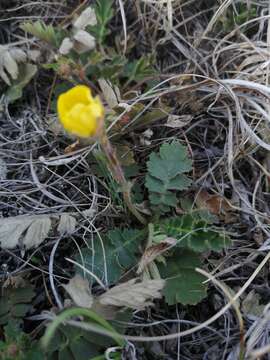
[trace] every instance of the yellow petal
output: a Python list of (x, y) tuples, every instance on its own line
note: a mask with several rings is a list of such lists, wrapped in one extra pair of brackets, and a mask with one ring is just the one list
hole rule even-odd
[(65, 116), (62, 121), (64, 128), (69, 132), (75, 135), (82, 137), (88, 137), (94, 135), (97, 127), (97, 120), (93, 114), (90, 105), (84, 105), (79, 103), (74, 106)]
[(104, 108), (99, 98), (100, 97), (97, 97), (93, 99), (93, 103), (91, 105), (91, 110), (93, 114), (94, 115), (98, 118), (103, 117), (104, 115)]
[(87, 105), (93, 101), (90, 88), (84, 85), (78, 85), (67, 91), (59, 96), (58, 101), (58, 111), (60, 115), (70, 110), (75, 104), (80, 103)]
[(59, 118), (65, 130), (71, 133), (80, 137), (87, 137), (94, 136), (96, 133), (98, 128), (100, 128), (100, 122), (103, 121), (104, 111), (103, 105), (98, 97), (93, 98), (91, 94), (91, 90), (86, 86), (82, 85), (78, 85), (65, 93), (61, 94), (58, 99), (57, 105)]

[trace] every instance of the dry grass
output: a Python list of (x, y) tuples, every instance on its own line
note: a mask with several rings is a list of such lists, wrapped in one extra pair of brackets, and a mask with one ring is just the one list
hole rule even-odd
[[(133, 144), (137, 157), (144, 161), (152, 148), (166, 139), (178, 137), (188, 144), (194, 163), (194, 195), (204, 189), (227, 198), (234, 211), (234, 218), (225, 225), (235, 240), (223, 257), (210, 257), (205, 261), (209, 273), (204, 273), (210, 284), (209, 296), (195, 308), (178, 306), (168, 309), (161, 303), (147, 313), (135, 313), (130, 328), (130, 345), (135, 344), (139, 353), (148, 353), (137, 359), (162, 354), (167, 359), (214, 359), (218, 357), (232, 360), (240, 358), (240, 351), (245, 349), (246, 359), (269, 358), (270, 336), (269, 284), (269, 228), (270, 125), (270, 92), (269, 83), (270, 61), (270, 10), (268, 1), (197, 1), (193, 0), (157, 1), (120, 1), (115, 2), (118, 9), (117, 30), (121, 23), (122, 50), (125, 54), (129, 41), (137, 41), (136, 48), (138, 54), (155, 53), (160, 74), (158, 85), (146, 92), (130, 91), (129, 106), (144, 102), (149, 108), (161, 106), (162, 101), (173, 104), (173, 115), (188, 116), (191, 120), (182, 128), (170, 129), (162, 122), (152, 126), (154, 134), (149, 147), (142, 146), (138, 141)], [(117, 210), (112, 205), (110, 194), (93, 174), (87, 158), (92, 150), (92, 146), (66, 156), (62, 153), (69, 140), (54, 134), (48, 127), (48, 118), (54, 119), (55, 114), (45, 114), (51, 79), (48, 74), (42, 74), (17, 107), (3, 105), (0, 121), (1, 160), (6, 164), (9, 176), (0, 180), (0, 208), (2, 216), (72, 211), (81, 213), (90, 207), (96, 214), (91, 218), (83, 218), (68, 242), (52, 235), (48, 242), (32, 253), (23, 254), (19, 251), (0, 251), (2, 266), (1, 277), (31, 271), (42, 285), (42, 276), (48, 287), (45, 309), (56, 303), (60, 308), (64, 305), (59, 285), (62, 280), (70, 277), (71, 265), (62, 259), (81, 247), (80, 239), (87, 243), (97, 231), (111, 227)], [(12, 5), (0, 14), (1, 41), (29, 45), (29, 41), (16, 32), (21, 20), (41, 18), (47, 21), (68, 23), (68, 16), (78, 5), (75, 1), (67, 6), (54, 1), (24, 3), (13, 1)], [(225, 31), (226, 16), (239, 2), (256, 7), (257, 16)], [(241, 304), (251, 289), (260, 296), (260, 301), (265, 307), (260, 316), (245, 311)], [(38, 266), (32, 261), (37, 255), (39, 260)], [(120, 116), (113, 121), (112, 127), (120, 120)], [(139, 341), (150, 342), (142, 345)]]

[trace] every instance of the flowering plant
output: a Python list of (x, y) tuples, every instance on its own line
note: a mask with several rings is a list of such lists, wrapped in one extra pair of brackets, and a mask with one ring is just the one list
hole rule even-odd
[(115, 180), (119, 183), (122, 188), (123, 196), (125, 203), (130, 211), (141, 223), (145, 223), (145, 219), (143, 217), (137, 210), (131, 200), (130, 192), (131, 188), (131, 184), (126, 180), (121, 166), (115, 151), (108, 138), (106, 132), (104, 125), (104, 108), (102, 103), (98, 97), (93, 97), (90, 88), (84, 85), (77, 85), (66, 92), (61, 94), (58, 98), (57, 104), (58, 116), (61, 123), (67, 132), (78, 137), (80, 142), (80, 138), (94, 138), (98, 140), (107, 160), (107, 166)]

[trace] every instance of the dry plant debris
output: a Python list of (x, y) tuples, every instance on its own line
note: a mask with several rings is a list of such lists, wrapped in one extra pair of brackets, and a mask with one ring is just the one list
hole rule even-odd
[[(269, 87), (269, 1), (233, 0), (116, 1), (112, 0), (24, 2), (13, 0), (0, 5), (0, 79), (2, 92), (0, 98), (0, 277), (1, 287), (0, 310), (0, 358), (21, 360), (56, 359), (150, 359), (162, 357), (168, 359), (268, 359), (270, 350), (269, 317), (269, 180), (270, 176)], [(71, 146), (75, 140), (58, 127), (56, 107), (59, 95), (80, 84), (92, 89), (93, 96), (99, 96), (105, 108), (104, 128), (111, 143), (110, 159), (116, 163), (130, 195), (131, 212), (111, 166), (108, 172), (108, 159), (92, 138)], [(41, 348), (40, 341), (52, 325), (58, 328), (47, 349)], [(228, 299), (222, 289), (231, 289)], [(67, 292), (74, 303), (64, 299)], [(234, 307), (227, 303), (234, 296)], [(115, 333), (125, 336), (121, 341)], [(112, 338), (101, 335), (109, 332)]]

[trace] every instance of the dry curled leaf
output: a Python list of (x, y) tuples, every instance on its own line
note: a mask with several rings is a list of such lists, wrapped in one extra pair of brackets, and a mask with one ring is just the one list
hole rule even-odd
[(213, 195), (214, 194), (210, 194), (205, 190), (203, 189), (199, 191), (199, 192), (196, 196), (196, 205), (197, 205), (199, 209), (205, 209), (207, 210), (214, 215), (216, 215), (227, 222), (230, 222), (230, 218), (232, 217), (232, 213), (231, 213), (233, 209), (229, 202), (226, 198), (222, 196), (217, 194)]
[(146, 130), (141, 134), (140, 141), (141, 144), (146, 146), (150, 146), (152, 142), (151, 139), (153, 135), (154, 134), (152, 129), (149, 128)]
[(75, 305), (82, 307), (94, 309), (92, 310), (101, 315), (106, 319), (114, 319), (118, 311), (120, 311), (126, 308), (130, 308), (135, 310), (139, 309), (139, 310), (143, 309), (147, 306), (153, 305), (152, 300), (158, 298), (162, 297), (161, 291), (165, 285), (165, 281), (161, 279), (157, 280), (148, 280), (140, 281), (137, 279), (133, 279), (119, 285), (117, 285), (110, 289), (100, 296), (93, 296), (90, 289), (88, 280), (83, 278), (81, 275), (75, 275), (69, 282), (69, 283), (63, 286)]
[(26, 62), (27, 58), (27, 54), (21, 49), (16, 47), (9, 49), (9, 52), (11, 56), (15, 61), (19, 63), (22, 62)]
[(0, 219), (0, 247), (6, 249), (12, 249), (18, 246), (28, 249), (38, 247), (48, 236), (53, 226), (55, 221), (59, 223), (56, 230), (60, 235), (65, 235), (71, 233), (75, 230), (76, 222), (75, 216), (65, 213), (58, 215), (56, 214), (39, 215), (27, 216), (25, 215)]
[(78, 30), (73, 37), (74, 41), (74, 49), (80, 54), (90, 50), (92, 50), (94, 49), (96, 44), (95, 42), (95, 38), (85, 30)]
[(157, 280), (145, 280), (137, 283), (137, 279), (133, 279), (121, 284), (116, 286), (110, 289), (97, 298), (100, 304), (106, 306), (125, 307), (133, 309), (142, 309), (153, 304), (151, 300), (162, 297), (161, 292), (165, 284), (165, 281), (161, 279)]
[(29, 59), (30, 60), (34, 62), (37, 62), (39, 59), (41, 55), (41, 51), (36, 49), (32, 49), (34, 50), (28, 50), (27, 54)]
[(193, 117), (190, 115), (180, 115), (182, 116), (174, 115), (170, 114), (166, 123), (165, 126), (172, 128), (182, 128), (191, 122), (191, 121)]
[(89, 51), (94, 49), (96, 45), (95, 38), (88, 32), (84, 29), (88, 26), (93, 26), (97, 24), (97, 21), (94, 9), (92, 7), (88, 7), (81, 13), (79, 17), (74, 21), (73, 26), (73, 32), (72, 30), (73, 35), (70, 37), (65, 37), (62, 42), (59, 49), (59, 53), (62, 55), (66, 55), (73, 49), (79, 54)]
[(250, 315), (258, 317), (262, 316), (265, 306), (265, 305), (260, 304), (261, 300), (262, 300), (260, 294), (255, 292), (254, 288), (253, 290), (252, 290), (248, 293), (244, 299), (243, 298), (241, 309), (242, 307), (242, 312), (246, 315)]
[(24, 246), (28, 249), (40, 245), (48, 235), (51, 227), (51, 221), (49, 217), (29, 216), (18, 216), (5, 219), (0, 219), (0, 244), (2, 248), (12, 249), (19, 245), (20, 246)]
[(63, 213), (60, 217), (60, 220), (58, 225), (57, 230), (61, 235), (69, 234), (73, 233), (76, 227), (76, 223), (77, 223), (76, 219), (74, 217), (67, 213)]
[(63, 55), (67, 55), (71, 50), (72, 49), (74, 44), (73, 43), (70, 38), (66, 37), (67, 38), (64, 38), (61, 44), (59, 49), (59, 53)]
[(173, 238), (167, 237), (166, 239), (158, 244), (153, 245), (147, 248), (143, 254), (138, 266), (137, 274), (139, 274), (143, 272), (145, 268), (159, 256), (161, 255), (177, 243), (177, 240)]
[(75, 21), (74, 20), (73, 26), (78, 29), (81, 30), (85, 29), (86, 26), (93, 26), (97, 24), (97, 21), (95, 11), (91, 6), (88, 6), (79, 16)]
[(29, 83), (36, 73), (37, 71), (37, 66), (33, 64), (27, 63), (25, 63), (20, 65), (20, 70), (18, 76), (12, 83), (5, 95), (9, 103), (14, 101), (22, 97), (23, 88)]
[(69, 295), (76, 306), (84, 307), (87, 308), (91, 308), (93, 304), (93, 297), (90, 289), (88, 280), (83, 278), (81, 275), (77, 274), (71, 279), (70, 280), (68, 284), (64, 285), (63, 286), (66, 291)]
[(7, 85), (11, 85), (11, 79), (13, 80), (17, 79), (19, 74), (19, 70), (18, 63), (25, 62), (27, 58), (27, 56), (24, 51), (16, 47), (10, 48), (7, 46), (0, 45), (0, 77)]
[(101, 79), (98, 80), (99, 85), (102, 91), (104, 97), (107, 103), (111, 109), (112, 109), (117, 106), (121, 97), (120, 91), (118, 87), (112, 84), (107, 80), (101, 78)]
[(59, 53), (62, 55), (66, 55), (73, 49), (79, 54), (81, 54), (87, 51), (93, 50), (96, 47), (95, 38), (85, 30), (79, 30), (74, 33), (73, 37), (69, 38), (69, 37), (64, 38), (59, 48)]

